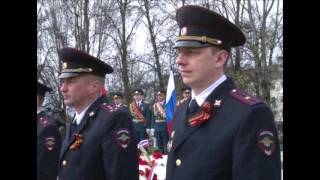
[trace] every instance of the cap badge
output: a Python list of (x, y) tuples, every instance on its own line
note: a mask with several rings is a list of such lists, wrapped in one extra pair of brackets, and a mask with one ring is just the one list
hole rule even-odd
[(183, 36), (187, 34), (187, 28), (185, 27), (184, 26), (181, 30), (181, 35)]

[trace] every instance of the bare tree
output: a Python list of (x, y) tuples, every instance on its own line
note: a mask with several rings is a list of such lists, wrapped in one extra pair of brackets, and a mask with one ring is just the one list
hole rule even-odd
[(270, 102), (270, 92), (271, 84), (272, 76), (271, 78), (272, 66), (274, 57), (273, 55), (274, 49), (278, 42), (276, 40), (278, 28), (281, 22), (276, 19), (280, 19), (279, 7), (275, 15), (272, 15), (276, 20), (268, 24), (268, 18), (270, 18), (271, 14), (271, 10), (274, 4), (275, 0), (269, 1), (262, 1), (262, 12), (259, 11), (259, 6), (257, 1), (254, 2), (255, 6), (248, 0), (247, 5), (245, 8), (248, 13), (250, 28), (250, 32), (247, 36), (251, 38), (247, 42), (247, 46), (251, 51), (252, 58), (254, 61), (254, 65), (255, 73), (254, 77), (255, 79), (256, 95), (262, 99), (269, 104)]
[[(157, 1), (145, 0), (97, 0), (93, 1), (63, 0), (53, 1), (37, 0), (38, 7), (37, 30), (37, 79), (48, 84), (56, 90), (49, 97), (45, 106), (62, 109), (66, 112), (73, 110), (65, 106), (59, 88), (61, 83), (58, 77), (62, 69), (62, 64), (58, 57), (59, 49), (65, 46), (71, 46), (84, 51), (104, 61), (114, 67), (115, 72), (107, 76), (105, 82), (108, 87), (107, 92), (123, 91), (127, 102), (132, 101), (132, 88), (142, 87), (146, 92), (147, 99), (154, 99), (154, 88), (159, 85), (165, 87), (169, 76), (169, 70), (173, 70), (175, 77), (176, 88), (178, 92), (183, 84), (176, 61), (177, 53), (173, 48), (179, 32), (179, 28), (175, 17), (177, 9), (182, 6), (184, 1), (168, 0)], [(185, 0), (184, 5), (201, 5), (217, 12), (236, 24), (245, 34), (247, 38), (245, 46), (233, 49), (230, 55), (228, 63), (228, 72), (233, 75), (238, 86), (253, 93), (270, 104), (270, 89), (272, 89), (274, 79), (281, 78), (282, 74), (278, 67), (278, 56), (283, 58), (282, 47), (282, 10), (281, 1), (252, 1), (200, 0)]]
[[(62, 63), (58, 58), (58, 53), (61, 48), (65, 46), (72, 46), (89, 53), (99, 58), (104, 55), (102, 52), (106, 53), (106, 49), (103, 45), (107, 43), (107, 36), (105, 36), (108, 26), (105, 21), (101, 21), (101, 17), (103, 17), (102, 10), (105, 5), (109, 1), (96, 1), (91, 5), (88, 0), (84, 1), (38, 1), (38, 74), (38, 79), (50, 85), (55, 91), (50, 97), (50, 99), (46, 105), (51, 107), (54, 109), (63, 109), (62, 113), (60, 114), (63, 120), (67, 119), (66, 114), (67, 108), (63, 102), (63, 98), (59, 90), (60, 85), (61, 83), (58, 77), (62, 69)], [(91, 47), (96, 47), (92, 51)], [(93, 37), (89, 35), (93, 33)], [(93, 22), (94, 26), (90, 23)]]
[[(112, 14), (109, 11), (104, 13), (106, 19), (110, 22), (110, 26), (111, 26), (114, 32), (113, 34), (108, 34), (111, 39), (112, 39), (117, 51), (117, 53), (121, 58), (115, 58), (121, 61), (120, 66), (121, 64), (121, 74), (123, 82), (124, 90), (127, 101), (131, 101), (132, 97), (131, 88), (129, 85), (130, 81), (128, 74), (128, 46), (130, 45), (134, 31), (139, 24), (142, 15), (138, 12), (138, 7), (134, 5), (134, 1), (128, 0), (115, 0), (116, 6), (113, 8), (117, 11), (113, 11)], [(120, 14), (113, 13), (118, 11)], [(130, 23), (131, 27), (128, 27), (129, 25)]]
[(149, 0), (143, 0), (144, 11), (143, 13), (146, 18), (147, 22), (148, 23), (144, 23), (147, 28), (149, 32), (151, 42), (153, 49), (155, 64), (157, 66), (153, 66), (155, 71), (156, 71), (159, 81), (159, 85), (162, 87), (164, 87), (163, 78), (161, 74), (161, 67), (160, 63), (158, 50), (157, 48), (156, 37), (157, 33), (154, 28), (156, 28), (156, 27), (158, 23), (161, 28), (161, 24), (163, 24), (165, 23), (165, 19), (161, 19), (157, 13), (153, 14), (153, 17), (150, 16), (152, 16), (150, 12), (151, 8)]

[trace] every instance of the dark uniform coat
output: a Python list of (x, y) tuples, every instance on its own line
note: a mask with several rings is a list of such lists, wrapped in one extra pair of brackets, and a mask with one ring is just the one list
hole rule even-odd
[(167, 131), (166, 116), (166, 103), (164, 102), (162, 106), (160, 102), (159, 105), (159, 109), (157, 106), (158, 102), (153, 105), (153, 113), (151, 125), (151, 129), (154, 129), (156, 131)]
[(197, 120), (204, 123), (194, 126), (186, 126), (187, 112), (190, 99), (186, 101), (178, 107), (175, 115), (168, 145), (169, 150), (166, 173), (166, 180), (267, 180), (281, 180), (281, 170), (280, 149), (278, 136), (273, 115), (269, 107), (255, 98), (239, 90), (237, 90), (232, 80), (229, 78), (221, 84), (208, 96), (203, 105), (204, 113), (200, 107), (195, 114), (191, 118), (193, 123)]
[(120, 106), (120, 108), (122, 108), (131, 118), (131, 115), (128, 105), (122, 103)]
[(168, 132), (166, 120), (166, 102), (164, 102), (162, 106), (160, 102), (158, 102), (153, 105), (153, 117), (151, 125), (151, 128), (155, 130), (157, 145), (158, 146), (161, 153), (166, 154), (167, 154), (167, 148), (166, 146), (168, 142)]
[(41, 111), (41, 112), (37, 114), (37, 179), (40, 180), (57, 180), (59, 161), (61, 146), (61, 138), (60, 133), (58, 129), (54, 123), (47, 118), (45, 112)]
[(125, 179), (136, 180), (139, 178), (138, 169), (138, 155), (137, 142), (133, 135), (135, 133), (131, 118), (122, 110), (114, 106), (105, 96), (101, 96), (88, 108), (83, 118), (74, 131), (74, 135), (70, 135), (70, 125), (67, 126), (67, 134), (61, 152), (59, 174), (59, 180), (114, 180)]
[(188, 99), (183, 99), (181, 100), (176, 103), (176, 107), (177, 107), (181, 104), (186, 100)]
[[(134, 122), (134, 125), (135, 129), (137, 132), (142, 131), (146, 132), (146, 129), (150, 129), (151, 128), (151, 124), (152, 116), (149, 106), (149, 104), (143, 101), (142, 100), (139, 108), (138, 106), (138, 109), (141, 114), (146, 120), (146, 122), (142, 122), (141, 119), (134, 110), (134, 106), (135, 102), (132, 102), (130, 105), (130, 112)], [(140, 119), (140, 122), (137, 122), (139, 121)], [(137, 119), (138, 121), (136, 121)]]

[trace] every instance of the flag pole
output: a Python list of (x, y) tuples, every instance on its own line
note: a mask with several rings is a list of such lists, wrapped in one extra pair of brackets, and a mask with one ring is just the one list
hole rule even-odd
[(173, 70), (172, 66), (169, 68), (171, 69), (169, 79), (168, 81), (166, 101), (166, 119), (167, 127), (169, 135), (170, 135), (172, 123), (172, 119), (173, 117), (176, 104), (176, 95), (174, 79)]

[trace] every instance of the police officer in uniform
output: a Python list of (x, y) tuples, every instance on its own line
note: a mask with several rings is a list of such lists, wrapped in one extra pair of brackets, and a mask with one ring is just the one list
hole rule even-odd
[(157, 93), (157, 98), (158, 102), (154, 103), (153, 106), (153, 116), (151, 126), (151, 130), (152, 134), (154, 131), (155, 133), (157, 144), (161, 153), (166, 155), (167, 153), (167, 148), (166, 146), (168, 142), (168, 132), (166, 120), (166, 91), (162, 88), (158, 88)]
[(189, 86), (185, 85), (184, 85), (181, 90), (182, 96), (183, 98), (179, 101), (177, 102), (177, 106), (178, 106), (183, 103), (183, 102), (189, 98), (190, 98), (191, 92), (191, 88)]
[(130, 111), (128, 105), (124, 104), (123, 103), (123, 98), (124, 98), (123, 94), (118, 92), (119, 93), (114, 93), (113, 96), (114, 103), (116, 107), (121, 108), (126, 112), (127, 112), (130, 117), (131, 117)]
[(59, 180), (101, 180), (132, 179), (136, 180), (139, 178), (138, 171), (138, 152), (136, 138), (131, 134), (135, 133), (132, 121), (125, 111), (114, 106), (101, 91), (104, 86), (104, 82), (105, 75), (113, 72), (113, 68), (102, 61), (88, 54), (76, 49), (69, 47), (65, 47), (59, 51), (59, 57), (63, 63), (63, 68), (62, 73), (59, 77), (62, 81), (61, 92), (64, 97), (64, 103), (68, 106), (74, 108), (76, 112), (71, 123), (67, 127), (66, 137), (63, 143), (60, 159), (59, 170)]
[(281, 180), (281, 165), (279, 141), (273, 114), (270, 108), (260, 100), (249, 94), (236, 88), (234, 81), (224, 75), (224, 68), (232, 47), (242, 46), (246, 41), (245, 35), (232, 23), (225, 18), (210, 10), (197, 6), (184, 6), (178, 9), (176, 16), (180, 31), (174, 48), (179, 52), (176, 62), (180, 69), (183, 82), (192, 88), (191, 98), (185, 101), (177, 108), (174, 118), (168, 146), (168, 157), (166, 171), (166, 180), (193, 180), (198, 179), (209, 180)]
[(138, 142), (137, 140), (138, 143), (143, 140), (148, 139), (148, 137), (147, 133), (151, 132), (150, 131), (151, 123), (152, 116), (151, 118), (151, 113), (148, 102), (143, 101), (143, 99), (144, 93), (142, 89), (138, 88), (137, 88), (133, 90), (134, 100), (130, 105), (130, 111), (132, 118), (133, 123), (137, 134)]
[(53, 90), (41, 83), (37, 82), (37, 180), (57, 180), (59, 158), (61, 147), (61, 138), (60, 133), (57, 126), (53, 122), (53, 121), (49, 119), (45, 112), (41, 110), (45, 97), (45, 92), (50, 92)]

